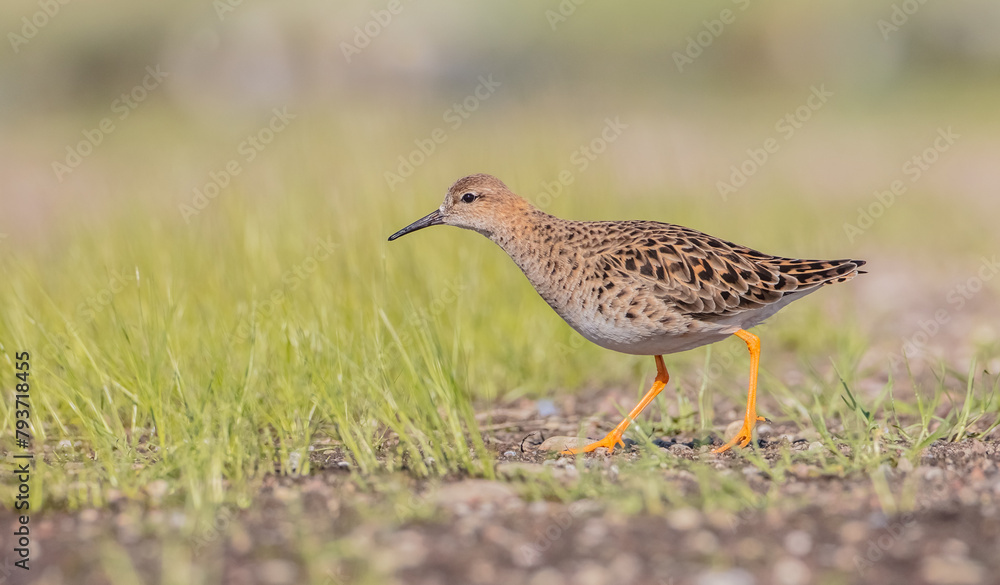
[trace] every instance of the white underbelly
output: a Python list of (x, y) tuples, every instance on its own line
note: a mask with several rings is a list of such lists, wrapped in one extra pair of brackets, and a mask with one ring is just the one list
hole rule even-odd
[(723, 340), (731, 335), (731, 333), (713, 333), (699, 332), (677, 335), (656, 337), (643, 339), (625, 340), (619, 340), (603, 338), (599, 339), (586, 336), (589, 340), (607, 349), (633, 355), (664, 355), (686, 351)]
[(686, 331), (670, 331), (645, 328), (641, 324), (622, 326), (609, 319), (576, 319), (562, 315), (565, 321), (589, 341), (607, 349), (633, 355), (664, 355), (685, 351), (723, 340), (741, 329), (749, 329), (759, 324), (796, 298), (813, 291), (809, 290), (801, 293), (788, 295), (776, 302), (756, 309), (735, 314), (729, 317), (711, 322), (702, 321), (691, 324)]
[(623, 353), (637, 355), (663, 355), (685, 351), (722, 340), (739, 329), (728, 324), (715, 327), (711, 326), (702, 330), (683, 332), (651, 331), (642, 327), (617, 326), (611, 321), (592, 321), (576, 322), (566, 319), (569, 324), (586, 339), (604, 348)]

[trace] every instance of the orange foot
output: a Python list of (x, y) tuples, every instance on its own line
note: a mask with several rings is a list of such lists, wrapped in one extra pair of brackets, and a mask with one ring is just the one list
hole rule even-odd
[(609, 433), (603, 439), (580, 448), (574, 448), (561, 451), (561, 455), (573, 455), (591, 452), (599, 448), (607, 448), (611, 453), (618, 444), (624, 446), (622, 439), (623, 433), (648, 404), (659, 394), (669, 380), (669, 376), (661, 355), (654, 356), (657, 369), (657, 374), (653, 386), (627, 416)]
[(758, 337), (740, 328), (735, 334), (745, 342), (751, 355), (747, 407), (743, 425), (738, 433), (728, 442), (722, 446), (712, 451), (716, 453), (723, 453), (738, 443), (741, 448), (747, 446), (752, 439), (752, 433), (757, 421), (765, 421), (764, 417), (756, 416), (756, 396), (760, 349), (760, 342)]
[(748, 417), (744, 419), (744, 423), (740, 430), (732, 439), (722, 446), (713, 450), (712, 453), (721, 453), (726, 451), (738, 444), (742, 448), (747, 446), (752, 439), (752, 433), (757, 421), (767, 421), (763, 416), (756, 416), (753, 418)]
[(560, 452), (561, 455), (573, 455), (592, 452), (599, 448), (607, 448), (609, 452), (612, 452), (616, 446), (620, 444), (624, 447), (624, 443), (622, 440), (622, 431), (615, 429), (600, 440), (579, 448), (572, 448)]

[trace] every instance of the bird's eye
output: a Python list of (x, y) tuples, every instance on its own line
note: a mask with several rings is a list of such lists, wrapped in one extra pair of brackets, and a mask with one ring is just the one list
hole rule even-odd
[(462, 201), (466, 203), (470, 203), (474, 201), (476, 199), (476, 195), (475, 194), (471, 192), (466, 192), (462, 197)]

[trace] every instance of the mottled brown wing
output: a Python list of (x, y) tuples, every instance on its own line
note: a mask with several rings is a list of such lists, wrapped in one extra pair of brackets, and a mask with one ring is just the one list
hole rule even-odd
[(773, 256), (684, 227), (654, 222), (637, 222), (617, 223), (606, 245), (596, 252), (601, 270), (608, 273), (616, 272), (642, 283), (643, 292), (675, 307), (684, 313), (702, 319), (721, 318), (762, 307), (778, 301), (787, 294), (808, 291), (822, 285), (852, 279), (864, 261), (846, 259), (827, 261), (791, 259)]

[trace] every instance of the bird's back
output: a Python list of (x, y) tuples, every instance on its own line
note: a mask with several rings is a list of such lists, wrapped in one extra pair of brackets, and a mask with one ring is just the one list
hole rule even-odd
[(537, 211), (518, 232), (531, 234), (515, 238), (494, 238), (514, 259), (543, 298), (573, 327), (593, 342), (613, 350), (644, 355), (673, 353), (717, 341), (740, 329), (746, 329), (762, 322), (788, 303), (825, 285), (853, 279), (864, 260), (806, 260), (772, 256), (686, 227), (650, 221), (614, 221), (586, 222), (562, 220)]

